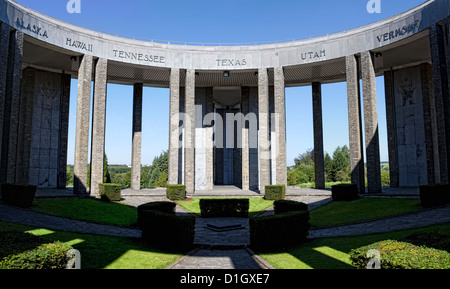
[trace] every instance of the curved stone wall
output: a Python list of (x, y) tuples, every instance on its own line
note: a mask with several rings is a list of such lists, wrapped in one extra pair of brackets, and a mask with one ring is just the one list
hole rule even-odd
[(165, 44), (132, 40), (100, 33), (69, 24), (36, 12), (9, 0), (0, 0), (0, 20), (30, 36), (61, 48), (78, 53), (120, 62), (156, 67), (207, 70), (220, 70), (251, 69), (298, 65), (340, 58), (358, 53), (375, 49), (395, 43), (427, 29), (433, 24), (447, 17), (450, 11), (450, 2), (445, 0), (431, 0), (411, 10), (385, 20), (350, 31), (322, 37), (306, 40), (275, 44), (247, 46), (198, 46)]

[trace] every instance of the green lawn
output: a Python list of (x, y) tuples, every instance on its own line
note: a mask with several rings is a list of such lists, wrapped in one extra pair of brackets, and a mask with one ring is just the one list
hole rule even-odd
[[(251, 197), (253, 198), (249, 198), (249, 217), (253, 216), (258, 213), (265, 210), (273, 205), (273, 201), (267, 200), (263, 198), (259, 197)], [(198, 215), (199, 216), (201, 215), (200, 206), (200, 199), (202, 198), (192, 198), (192, 200), (186, 201), (177, 201), (177, 204), (194, 214)], [(210, 198), (213, 199), (224, 199), (222, 198)]]
[(84, 199), (55, 199), (35, 200), (32, 209), (38, 212), (81, 220), (98, 222), (123, 226), (134, 226), (137, 222), (137, 209), (134, 207), (119, 203), (110, 203), (88, 198)]
[(138, 239), (115, 237), (66, 232), (53, 231), (53, 230), (3, 222), (0, 221), (0, 231), (18, 231), (31, 233), (39, 236), (52, 242), (58, 240), (67, 244), (80, 251), (81, 259), (81, 269), (162, 269), (173, 263), (177, 259), (182, 256), (186, 252), (176, 253), (169, 253), (154, 249), (148, 246)]
[(350, 269), (352, 268), (349, 256), (351, 250), (383, 240), (394, 239), (400, 239), (417, 232), (435, 232), (443, 234), (450, 234), (450, 223), (439, 225), (421, 228), (394, 232), (360, 236), (345, 237), (327, 238), (315, 239), (303, 245), (285, 252), (277, 253), (264, 253), (258, 255), (278, 269)]
[(356, 222), (387, 217), (421, 210), (420, 200), (416, 199), (392, 198), (363, 198), (349, 202), (332, 202), (311, 211), (310, 214), (311, 218), (310, 223), (313, 228), (338, 225), (352, 222)]

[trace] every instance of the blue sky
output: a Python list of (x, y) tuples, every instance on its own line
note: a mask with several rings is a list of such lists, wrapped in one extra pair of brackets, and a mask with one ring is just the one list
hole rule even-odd
[[(94, 30), (143, 39), (149, 39), (205, 43), (250, 43), (305, 38), (347, 30), (378, 21), (405, 11), (425, 2), (425, 0), (381, 0), (381, 13), (369, 14), (365, 8), (369, 0), (177, 0), (81, 0), (81, 13), (69, 14), (66, 9), (67, 0), (15, 0), (27, 7), (64, 21)], [(131, 164), (132, 86), (116, 85), (109, 84), (107, 106), (106, 151), (110, 164)], [(169, 101), (169, 89), (144, 88), (143, 111), (142, 164), (151, 164), (154, 157), (168, 149)], [(287, 123), (287, 151), (288, 165), (293, 165), (295, 157), (313, 147), (312, 100), (312, 90), (310, 86), (286, 89)], [(331, 154), (337, 146), (349, 145), (346, 87), (345, 83), (322, 85), (323, 103), (324, 143), (325, 151)], [(388, 161), (385, 106), (383, 77), (378, 77), (377, 88), (381, 161)], [(74, 155), (77, 81), (72, 80), (68, 163), (73, 164)]]

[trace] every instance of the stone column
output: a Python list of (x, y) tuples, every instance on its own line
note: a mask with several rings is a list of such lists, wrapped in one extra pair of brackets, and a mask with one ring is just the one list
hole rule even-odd
[[(205, 190), (213, 190), (214, 184), (214, 144), (213, 140), (214, 134), (214, 128), (213, 124), (209, 123), (210, 124), (206, 124), (206, 139), (205, 143), (206, 147), (206, 185)], [(212, 116), (214, 112), (213, 93), (213, 88), (206, 88), (206, 109), (205, 114)]]
[(194, 170), (195, 172), (195, 156), (194, 154), (195, 150), (194, 146), (195, 134), (195, 127), (194, 123), (195, 119), (195, 70), (189, 69), (186, 74), (186, 82), (185, 105), (185, 158), (185, 169), (184, 171), (185, 175), (184, 182), (186, 189), (187, 194), (193, 194), (195, 189), (194, 185), (195, 179)]
[(250, 165), (249, 152), (249, 125), (251, 125), (247, 122), (249, 111), (249, 87), (243, 87), (242, 90), (241, 111), (242, 115), (242, 132), (241, 136), (242, 140), (241, 144), (242, 148), (242, 190), (250, 190), (249, 165)]
[(350, 155), (351, 176), (352, 184), (356, 184), (358, 186), (358, 190), (360, 194), (365, 192), (364, 158), (364, 151), (362, 127), (361, 100), (359, 78), (360, 80), (359, 71), (359, 67), (357, 58), (354, 55), (346, 57), (347, 90), (348, 102), (348, 111), (349, 133)]
[(32, 134), (33, 112), (34, 98), (36, 82), (36, 69), (32, 68), (25, 68), (22, 73), (21, 96), (20, 103), (19, 126), (18, 132), (17, 153), (16, 180), (17, 183), (25, 184), (29, 183), (30, 159), (30, 153)]
[(4, 116), (6, 112), (5, 108), (6, 98), (6, 79), (8, 64), (9, 43), (10, 35), (10, 26), (4, 23), (0, 23), (0, 184), (6, 182), (6, 168), (7, 164), (5, 161), (5, 166), (2, 165), (4, 161), (7, 157), (7, 155), (3, 153), (2, 146), (3, 148), (3, 141), (7, 140), (3, 138), (3, 134), (4, 128), (3, 129), (4, 120)]
[(275, 106), (276, 122), (279, 122), (275, 124), (278, 143), (276, 147), (277, 147), (277, 156), (276, 183), (278, 184), (287, 186), (287, 168), (286, 135), (286, 115), (285, 92), (285, 81), (283, 67), (278, 67), (274, 69), (275, 87)]
[(259, 163), (259, 189), (261, 194), (265, 194), (265, 186), (271, 184), (270, 178), (271, 172), (271, 156), (270, 152), (269, 131), (269, 92), (268, 73), (267, 69), (263, 68), (258, 70), (258, 102), (259, 120), (258, 141)]
[(386, 71), (384, 75), (385, 85), (385, 96), (387, 125), (388, 141), (389, 164), (390, 174), (390, 185), (393, 189), (399, 187), (399, 169), (398, 156), (397, 139), (395, 101), (395, 94), (394, 75), (393, 71)]
[(66, 188), (67, 182), (67, 161), (68, 141), (69, 121), (70, 99), (71, 75), (63, 74), (62, 77), (62, 93), (61, 97), (60, 118), (60, 136), (59, 151), (58, 184), (58, 188)]
[[(6, 183), (16, 183), (16, 177), (17, 155), (18, 142), (19, 122), (20, 96), (22, 73), (23, 45), (24, 37), (23, 33), (19, 31), (13, 31), (10, 36), (8, 62), (6, 77), (4, 116), (3, 126), (3, 143), (2, 150), (7, 153), (2, 153), (5, 159), (2, 159), (2, 171), (6, 170)], [(5, 146), (5, 140), (7, 143)]]
[(376, 82), (374, 66), (373, 55), (368, 51), (361, 53), (361, 65), (362, 69), (363, 91), (364, 114), (365, 128), (365, 138), (366, 144), (367, 166), (368, 193), (381, 193), (380, 157), (379, 144), (378, 119), (377, 109), (376, 86)]
[(312, 83), (313, 107), (313, 116), (314, 138), (314, 150), (315, 172), (315, 189), (325, 189), (324, 157), (323, 132), (322, 106), (322, 101), (321, 84), (316, 82)]
[(179, 139), (180, 135), (179, 131), (180, 113), (180, 70), (176, 68), (171, 69), (170, 82), (170, 118), (169, 143), (168, 182), (170, 184), (179, 184), (178, 163), (179, 165)]
[[(30, 161), (33, 130), (33, 117), (35, 93), (37, 83), (36, 78), (36, 69), (32, 68), (27, 68), (23, 70), (22, 77), (20, 108), (19, 127), (17, 153), (16, 182), (19, 183), (29, 183)], [(40, 83), (38, 87), (42, 87), (42, 83)]]
[(77, 106), (76, 129), (75, 149), (74, 168), (74, 194), (85, 194), (87, 191), (88, 151), (89, 135), (90, 113), (91, 90), (92, 84), (92, 74), (93, 58), (89, 55), (84, 55), (82, 58), (78, 74), (78, 85)]
[(136, 190), (140, 190), (141, 168), (141, 150), (142, 128), (142, 108), (143, 86), (142, 82), (134, 85), (133, 104), (133, 132), (132, 147), (131, 182), (131, 189)]
[(435, 118), (433, 122), (433, 117), (435, 114), (435, 106), (434, 95), (432, 87), (433, 86), (432, 79), (432, 69), (431, 65), (427, 63), (420, 64), (420, 72), (422, 93), (423, 112), (424, 118), (426, 154), (427, 166), (428, 183), (435, 183), (440, 180), (436, 177), (436, 168), (439, 163), (439, 156), (435, 150), (435, 144), (437, 141), (435, 142), (436, 132), (436, 125)]
[[(439, 166), (440, 182), (445, 183), (449, 183), (450, 165), (450, 107), (449, 79), (450, 75), (449, 71), (450, 59), (450, 49), (444, 31), (444, 27), (439, 24), (434, 24), (430, 30), (430, 39), (432, 66), (435, 103), (435, 115), (437, 123), (437, 137), (439, 157)], [(444, 21), (445, 26), (447, 21)]]
[(93, 109), (92, 137), (91, 160), (91, 169), (90, 192), (91, 196), (98, 197), (99, 195), (99, 184), (103, 184), (104, 170), (105, 138), (106, 112), (107, 86), (107, 69), (108, 63), (107, 59), (100, 58), (97, 62), (95, 68), (94, 98)]

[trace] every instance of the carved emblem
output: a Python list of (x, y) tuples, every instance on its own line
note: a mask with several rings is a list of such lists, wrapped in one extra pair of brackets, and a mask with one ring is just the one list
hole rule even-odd
[(399, 93), (402, 95), (403, 105), (404, 106), (407, 104), (412, 105), (410, 104), (414, 104), (413, 98), (412, 97), (417, 87), (416, 86), (413, 81), (408, 79), (409, 78), (404, 78), (406, 79), (402, 82), (399, 82), (398, 85), (399, 89)]
[(45, 82), (40, 85), (40, 91), (41, 95), (48, 99), (54, 99), (57, 95), (57, 89), (54, 84), (53, 84), (49, 82)]

